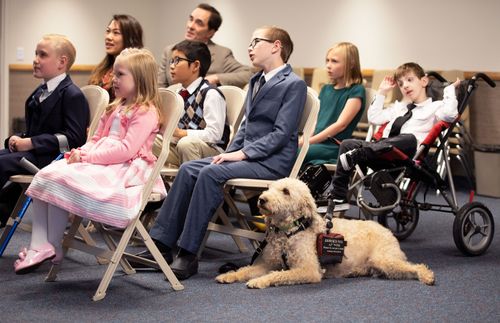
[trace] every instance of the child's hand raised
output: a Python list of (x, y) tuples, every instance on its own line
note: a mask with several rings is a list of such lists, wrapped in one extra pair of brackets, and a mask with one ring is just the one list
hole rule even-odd
[(461, 80), (457, 77), (457, 79), (453, 84), (453, 85), (456, 89), (460, 84)]
[(396, 83), (393, 77), (391, 76), (385, 76), (379, 87), (378, 93), (385, 96), (387, 95), (389, 91), (396, 87)]

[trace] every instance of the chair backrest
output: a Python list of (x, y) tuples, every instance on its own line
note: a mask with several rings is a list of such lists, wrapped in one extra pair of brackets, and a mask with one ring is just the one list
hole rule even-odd
[(176, 84), (172, 84), (165, 89), (167, 89), (177, 93), (182, 87), (182, 84), (180, 83), (174, 83)]
[(230, 138), (232, 138), (237, 131), (241, 122), (241, 120), (244, 114), (244, 108), (243, 110), (246, 95), (246, 91), (245, 91), (238, 87), (229, 85), (219, 86), (219, 90), (223, 93), (226, 100), (227, 109), (226, 116), (230, 129), (231, 133)]
[(324, 85), (329, 83), (330, 81), (328, 77), (327, 70), (324, 68), (314, 68), (311, 80), (311, 85), (312, 89), (313, 89), (319, 93)]
[(163, 136), (162, 148), (151, 174), (143, 190), (141, 210), (143, 210), (148, 200), (148, 198), (164, 164), (168, 156), (170, 143), (171, 139), (181, 117), (184, 112), (184, 100), (180, 95), (173, 91), (168, 89), (160, 88), (159, 93), (161, 101), (161, 105), (160, 109), (163, 117), (163, 122), (159, 133)]
[(361, 118), (359, 122), (362, 123), (368, 123), (367, 115), (368, 109), (372, 102), (377, 92), (377, 91), (372, 88), (365, 88), (365, 105), (363, 113)]
[(298, 176), (299, 171), (309, 147), (309, 139), (313, 132), (315, 127), (319, 110), (320, 102), (318, 98), (318, 94), (313, 88), (307, 87), (307, 95), (301, 119), (299, 124), (298, 131), (303, 134), (303, 145), (298, 154), (296, 160), (289, 177), (294, 178)]
[(304, 80), (305, 78), (305, 72), (303, 67), (293, 67), (293, 72), (302, 79)]
[(91, 122), (89, 126), (87, 138), (91, 138), (98, 125), (101, 116), (105, 109), (109, 103), (109, 93), (102, 88), (96, 85), (87, 85), (80, 88), (86, 98), (89, 105), (90, 113), (90, 120)]

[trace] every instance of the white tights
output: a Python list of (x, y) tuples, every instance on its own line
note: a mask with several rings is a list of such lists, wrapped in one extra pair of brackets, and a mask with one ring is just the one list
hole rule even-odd
[(62, 241), (68, 220), (69, 213), (65, 210), (37, 199), (33, 199), (32, 231), (32, 235), (30, 249), (36, 249), (44, 244), (48, 242), (55, 248), (57, 254), (62, 254)]

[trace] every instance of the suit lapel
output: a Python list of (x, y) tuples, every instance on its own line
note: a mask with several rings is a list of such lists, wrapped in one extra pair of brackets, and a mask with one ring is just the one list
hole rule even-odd
[(38, 91), (41, 87), (43, 85), (41, 85), (38, 87), (29, 95), (27, 100), (25, 104), (26, 124), (26, 131), (27, 133), (31, 133), (32, 128), (30, 128), (32, 125), (31, 121), (33, 117), (34, 111), (34, 109), (38, 107), (38, 103), (35, 100), (34, 96)]
[(66, 77), (47, 98), (40, 103), (41, 112), (40, 119), (40, 124), (43, 124), (46, 118), (50, 115), (51, 111), (55, 108), (57, 101), (60, 99), (63, 88), (64, 89), (72, 83), (71, 79), (68, 74)]
[(246, 115), (250, 115), (249, 114), (253, 107), (256, 101), (252, 100), (252, 95), (255, 83), (255, 81), (256, 83), (262, 74), (262, 72), (258, 72), (260, 73), (257, 73), (251, 78), (249, 83), (249, 87), (247, 91), (246, 104)]
[[(291, 68), (288, 64), (284, 69), (277, 73), (277, 74), (264, 84), (257, 94), (252, 103), (252, 105), (257, 105), (260, 100), (277, 84), (278, 84), (285, 80), (286, 76), (291, 72)], [(252, 89), (249, 89), (249, 93), (253, 93), (253, 87), (252, 85)], [(260, 74), (257, 75), (260, 77)], [(252, 84), (255, 83), (254, 81)]]
[(211, 54), (211, 68), (213, 64), (214, 63), (216, 54), (215, 51), (215, 43), (213, 43), (210, 39), (207, 44), (207, 46)]

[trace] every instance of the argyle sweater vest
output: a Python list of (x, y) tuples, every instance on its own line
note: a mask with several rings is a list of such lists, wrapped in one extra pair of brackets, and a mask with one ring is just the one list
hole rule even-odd
[[(178, 126), (179, 128), (184, 129), (200, 130), (205, 128), (206, 124), (203, 115), (205, 97), (208, 90), (213, 89), (217, 90), (224, 99), (224, 96), (218, 88), (210, 84), (205, 80), (203, 80), (198, 87), (185, 101), (184, 108), (185, 112), (179, 121)], [(215, 144), (223, 149), (226, 148), (229, 141), (229, 126), (226, 119), (222, 138)]]

